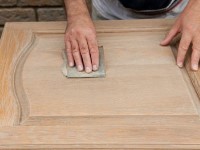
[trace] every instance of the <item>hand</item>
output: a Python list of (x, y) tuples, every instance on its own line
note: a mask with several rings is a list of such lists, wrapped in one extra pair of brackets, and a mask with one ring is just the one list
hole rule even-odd
[(67, 54), (68, 62), (69, 66), (73, 67), (76, 64), (78, 71), (82, 71), (85, 70), (85, 72), (90, 73), (90, 72), (98, 70), (99, 64), (99, 55), (98, 46), (96, 38), (96, 33), (95, 28), (92, 21), (88, 15), (79, 15), (75, 16), (68, 21), (65, 37), (65, 41)]
[(171, 41), (177, 34), (181, 32), (182, 33), (181, 38), (181, 39), (178, 50), (177, 60), (177, 64), (179, 67), (183, 67), (184, 60), (187, 52), (189, 48), (190, 44), (192, 44), (191, 66), (192, 69), (196, 71), (198, 70), (200, 55), (200, 8), (200, 1), (198, 0), (190, 0), (190, 1), (185, 9), (180, 16), (176, 21), (174, 25), (166, 37), (161, 43), (161, 45), (168, 45)]

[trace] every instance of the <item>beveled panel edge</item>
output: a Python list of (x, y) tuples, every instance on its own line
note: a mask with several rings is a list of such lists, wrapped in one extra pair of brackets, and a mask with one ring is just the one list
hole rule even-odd
[[(188, 83), (188, 87), (190, 91), (194, 95), (192, 95), (194, 100), (193, 103), (196, 108), (197, 111), (200, 118), (200, 69), (197, 71), (193, 71), (191, 68), (191, 60), (190, 55), (191, 51), (191, 47), (190, 47), (185, 60), (184, 67), (180, 69), (186, 82)], [(181, 34), (178, 34), (173, 40), (170, 45), (172, 52), (174, 55), (175, 59), (177, 58), (178, 48), (180, 42), (181, 36)], [(196, 97), (194, 96), (197, 95)]]
[(167, 125), (186, 126), (200, 125), (200, 121), (198, 115), (163, 115), (156, 115), (152, 116), (148, 115), (103, 115), (87, 115), (83, 116), (30, 116), (27, 120), (20, 124), (23, 126), (71, 126), (75, 126), (79, 125), (84, 126), (90, 125), (91, 126), (95, 126), (99, 125), (104, 126), (110, 125), (114, 126), (123, 125), (133, 125), (131, 126), (140, 125), (157, 125), (159, 122), (159, 125), (163, 126)]
[(12, 84), (13, 82), (12, 90), (19, 105), (20, 111), (20, 115), (17, 119), (16, 125), (18, 125), (22, 122), (28, 119), (29, 118), (29, 114), (30, 108), (29, 101), (24, 90), (22, 79), (22, 73), (23, 67), (27, 58), (31, 51), (34, 47), (34, 45), (37, 40), (36, 35), (34, 34), (32, 34), (31, 40), (27, 44), (21, 51), (20, 55), (18, 57), (15, 62), (15, 64), (12, 75)]

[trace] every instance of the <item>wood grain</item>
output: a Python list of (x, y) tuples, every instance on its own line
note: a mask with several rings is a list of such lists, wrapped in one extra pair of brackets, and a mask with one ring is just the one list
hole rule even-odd
[(200, 149), (200, 124), (199, 115), (200, 111), (199, 94), (199, 77), (198, 72), (195, 73), (191, 72), (187, 73), (188, 69), (180, 69), (176, 66), (175, 59), (170, 47), (163, 47), (158, 45), (175, 20), (135, 20), (133, 21), (99, 21), (94, 23), (97, 29), (98, 44), (104, 46), (105, 60), (107, 75), (106, 79), (66, 79), (62, 74), (60, 70), (63, 63), (62, 56), (62, 51), (64, 48), (64, 31), (66, 26), (66, 22), (36, 23), (7, 23), (2, 38), (0, 46), (0, 144), (0, 149), (70, 149)]
[(157, 147), (158, 148), (164, 148), (169, 149), (177, 146), (179, 149), (200, 148), (199, 143), (199, 136), (200, 134), (199, 129), (199, 125), (195, 126), (171, 126), (167, 125), (163, 126), (156, 125), (152, 126), (141, 125), (137, 126), (47, 126), (27, 126), (29, 127), (20, 126), (12, 128), (10, 127), (5, 127), (0, 129), (2, 135), (0, 138), (0, 145), (8, 145), (12, 146), (15, 145), (21, 148), (25, 145), (30, 147), (31, 144), (33, 148), (43, 147), (54, 148), (60, 147), (72, 149), (75, 148), (109, 148), (113, 149), (124, 148), (146, 148), (148, 149)]
[(16, 66), (15, 66), (17, 61), (19, 61), (19, 57), (23, 51), (25, 49), (29, 47), (31, 43), (32, 36), (32, 32), (28, 31), (29, 30), (24, 31), (17, 28), (11, 24), (6, 24), (4, 32), (1, 40), (0, 55), (0, 62), (1, 66), (0, 71), (0, 82), (1, 80), (0, 89), (0, 121), (0, 125), (4, 126), (7, 125), (14, 125), (19, 123), (20, 113), (20, 108), (14, 92), (12, 91), (13, 85), (13, 74)]
[[(106, 78), (100, 79), (66, 79), (61, 73), (60, 69), (63, 63), (62, 56), (62, 49), (64, 48), (64, 44), (62, 43), (63, 35), (38, 35), (34, 46), (24, 65), (22, 73), (23, 77), (21, 84), (16, 84), (16, 89), (20, 90), (19, 95), (25, 93), (27, 95), (30, 105), (30, 116), (62, 116), (113, 115), (179, 115), (188, 115), (197, 114), (197, 111), (194, 107), (193, 102), (195, 98), (192, 98), (187, 85), (184, 80), (182, 74), (175, 64), (173, 55), (169, 47), (160, 47), (157, 41), (163, 37), (163, 34), (155, 32), (153, 36), (145, 36), (148, 32), (143, 33), (130, 33), (110, 34), (104, 33), (98, 35), (99, 43), (105, 46), (105, 57), (106, 69), (108, 73)], [(151, 48), (137, 43), (145, 41), (147, 43), (150, 38), (155, 39), (155, 43), (151, 41)], [(46, 48), (47, 43), (53, 44), (50, 47)], [(176, 86), (176, 90), (169, 90), (174, 88), (174, 83)], [(20, 89), (20, 85), (23, 85), (24, 90)], [(157, 83), (154, 85), (155, 79)], [(96, 97), (90, 96), (92, 94)]]
[[(198, 71), (193, 71), (191, 68), (191, 55), (192, 49), (190, 45), (187, 55), (186, 56), (186, 57), (184, 69), (185, 69), (194, 87), (198, 96), (199, 98), (200, 96), (200, 73), (199, 69)], [(171, 45), (173, 51), (175, 56), (177, 56), (178, 49), (179, 45), (180, 39), (181, 38), (179, 34), (174, 40)]]

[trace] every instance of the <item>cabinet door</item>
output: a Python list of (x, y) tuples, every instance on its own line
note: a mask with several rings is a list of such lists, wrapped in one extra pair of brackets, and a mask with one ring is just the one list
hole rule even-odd
[(173, 20), (137, 20), (132, 21), (101, 21), (95, 22), (97, 30), (98, 44), (104, 47), (106, 71), (106, 78), (90, 78), (68, 79), (63, 75), (61, 70), (63, 62), (62, 53), (65, 47), (64, 42), (64, 34), (66, 23), (62, 22), (40, 23), (7, 23), (2, 36), (0, 48), (0, 148), (37, 149), (57, 149), (61, 148), (68, 149), (175, 149), (200, 149), (200, 121), (199, 117), (200, 107), (198, 94), (199, 88), (199, 72), (191, 72), (186, 62), (186, 68), (181, 69), (176, 66), (174, 54), (176, 50), (176, 44), (172, 46), (162, 47), (159, 44), (173, 23)]

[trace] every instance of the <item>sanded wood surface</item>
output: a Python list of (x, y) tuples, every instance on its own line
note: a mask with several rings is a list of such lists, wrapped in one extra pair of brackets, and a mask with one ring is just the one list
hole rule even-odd
[(63, 22), (41, 23), (7, 23), (2, 38), (0, 46), (0, 144), (0, 149), (11, 148), (27, 149), (32, 148), (39, 149), (43, 148), (52, 149), (60, 148), (73, 149), (175, 149), (200, 149), (200, 122), (199, 117), (200, 107), (198, 93), (199, 72), (195, 73), (195, 79), (186, 68), (180, 69), (176, 66), (175, 59), (172, 48), (176, 51), (176, 46), (161, 47), (159, 44), (174, 21), (172, 20), (139, 20), (137, 21), (101, 21), (95, 22), (97, 30), (98, 44), (104, 46), (105, 63), (106, 71), (106, 78), (80, 79), (69, 79), (64, 76), (61, 71), (63, 62), (62, 53), (64, 46), (64, 31), (67, 24)]

